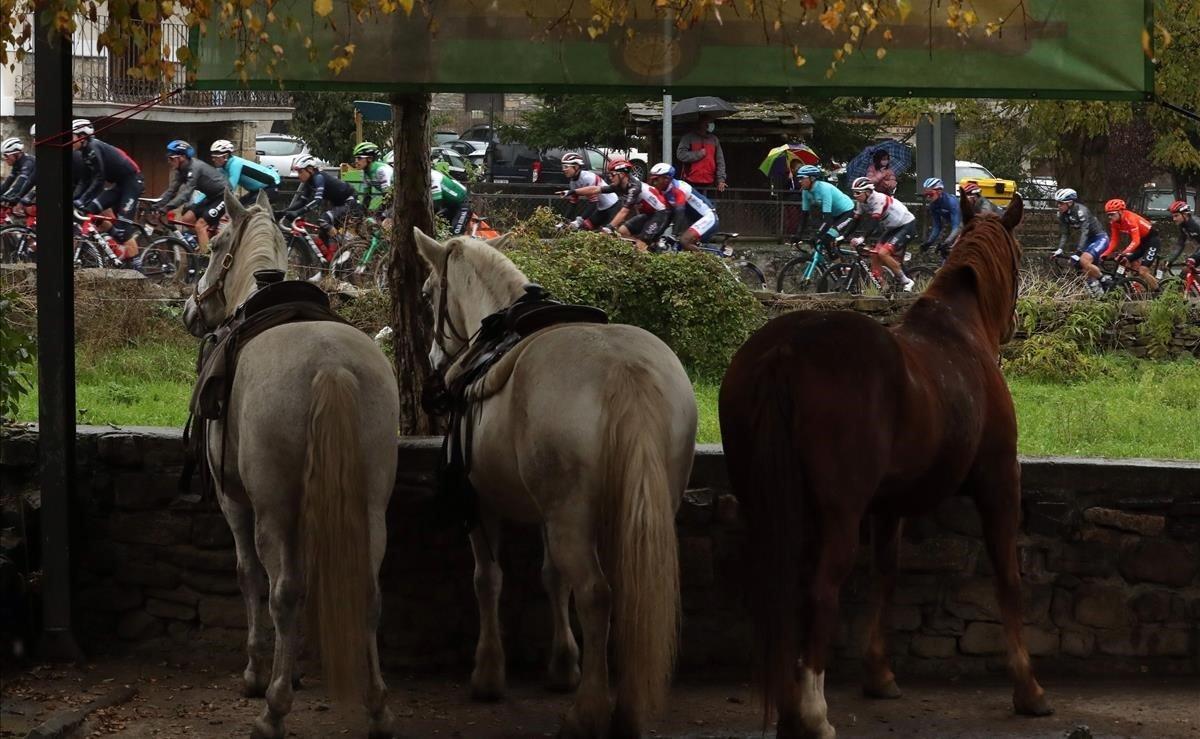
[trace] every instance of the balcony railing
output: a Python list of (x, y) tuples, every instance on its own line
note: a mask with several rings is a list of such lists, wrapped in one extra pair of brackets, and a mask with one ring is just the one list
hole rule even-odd
[[(186, 72), (182, 64), (177, 67), (173, 77), (164, 76), (157, 79), (145, 79), (130, 77), (129, 70), (137, 67), (137, 51), (128, 50), (118, 55), (98, 46), (97, 40), (104, 27), (105, 19), (101, 18), (96, 22), (81, 20), (73, 36), (73, 78), (76, 100), (82, 102), (105, 102), (119, 104), (133, 104), (151, 99), (165, 92), (185, 86)], [(170, 98), (164, 105), (190, 107), (291, 107), (291, 96), (288, 92), (243, 90), (213, 91), (184, 90)], [(34, 96), (34, 58), (30, 53), (15, 69), (15, 96), (17, 100), (32, 100)], [(175, 49), (188, 44), (188, 29), (182, 22), (164, 22), (162, 26), (163, 58), (175, 59)]]

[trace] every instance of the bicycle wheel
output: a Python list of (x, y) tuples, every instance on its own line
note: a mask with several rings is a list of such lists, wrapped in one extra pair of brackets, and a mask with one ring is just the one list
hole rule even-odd
[(334, 260), (335, 273), (338, 278), (345, 280), (356, 286), (360, 286), (367, 282), (366, 270), (360, 271), (358, 267), (369, 246), (367, 241), (355, 235), (347, 235), (346, 239)]
[(862, 269), (853, 264), (835, 263), (821, 270), (820, 274), (816, 279), (816, 291), (822, 293), (826, 292), (845, 293), (856, 295), (862, 294), (864, 278)]
[(758, 267), (747, 260), (738, 260), (725, 263), (727, 267), (736, 278), (749, 289), (753, 291), (767, 291), (766, 278)]
[(104, 266), (104, 260), (99, 250), (94, 242), (89, 238), (82, 236), (76, 236), (74, 239), (74, 249), (76, 264), (77, 267), (86, 269), (99, 268)]
[(1120, 290), (1127, 300), (1136, 301), (1150, 300), (1154, 296), (1149, 286), (1142, 277), (1135, 275), (1127, 275), (1114, 281), (1111, 289)]
[(385, 292), (389, 290), (390, 286), (389, 276), (391, 259), (390, 255), (382, 255), (373, 260), (374, 264), (373, 283), (376, 288)]
[(817, 279), (823, 270), (819, 267), (814, 268), (811, 275), (807, 275), (812, 258), (812, 254), (803, 254), (788, 261), (779, 271), (776, 282), (776, 291), (785, 294), (799, 294), (813, 292), (816, 288)]
[(308, 243), (304, 240), (293, 236), (288, 242), (287, 251), (288, 279), (310, 280), (318, 278), (322, 274), (322, 269), (314, 256)]
[(186, 245), (182, 240), (172, 237), (162, 237), (153, 240), (141, 250), (141, 271), (147, 278), (158, 281), (171, 280), (185, 281), (189, 265), (189, 253)]
[(906, 275), (915, 282), (911, 292), (917, 294), (922, 293), (935, 277), (937, 269), (930, 265), (916, 265), (905, 269)]
[(36, 233), (27, 227), (18, 225), (10, 225), (0, 229), (0, 262), (9, 263), (31, 262), (35, 260), (36, 250)]

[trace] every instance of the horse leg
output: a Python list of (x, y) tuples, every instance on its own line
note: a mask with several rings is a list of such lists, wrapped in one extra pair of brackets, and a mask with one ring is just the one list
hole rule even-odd
[(885, 633), (887, 615), (894, 593), (897, 574), (901, 526), (901, 518), (877, 514), (872, 519), (873, 529), (872, 541), (877, 585), (864, 656), (864, 673), (863, 694), (868, 697), (893, 699), (901, 697), (901, 692), (897, 685), (887, 657)]
[(588, 521), (581, 521), (583, 514), (547, 521), (546, 538), (549, 554), (554, 564), (565, 577), (575, 596), (576, 607), (583, 632), (584, 655), (582, 665), (582, 676), (575, 702), (565, 717), (559, 736), (574, 737), (604, 737), (608, 735), (612, 714), (612, 705), (610, 701), (607, 656), (612, 599), (611, 590), (600, 565), (594, 532)]
[(394, 735), (394, 717), (387, 704), (388, 691), (381, 672), (379, 657), (377, 633), (381, 618), (382, 606), (382, 596), (378, 581), (378, 572), (382, 557), (382, 552), (374, 565), (373, 589), (368, 615), (368, 666), (370, 671), (369, 682), (364, 698), (364, 703), (370, 716), (369, 739), (391, 739)]
[(820, 532), (820, 549), (817, 564), (808, 587), (807, 617), (802, 658), (797, 666), (797, 683), (794, 694), (781, 706), (777, 735), (782, 739), (786, 737), (801, 737), (819, 739), (832, 739), (837, 733), (827, 719), (827, 705), (824, 693), (825, 673), (829, 644), (836, 626), (841, 584), (853, 567), (858, 543), (858, 517), (839, 510), (836, 515), (825, 515), (815, 522), (814, 531)]
[(256, 739), (282, 739), (286, 733), (283, 723), (285, 716), (291, 711), (294, 694), (293, 681), (299, 644), (298, 639), (299, 619), (303, 597), (304, 581), (301, 565), (301, 554), (297, 547), (297, 531), (294, 517), (288, 517), (281, 521), (275, 517), (265, 522), (261, 516), (256, 523), (256, 539), (260, 555), (267, 567), (270, 584), (269, 606), (276, 633), (271, 681), (266, 692), (266, 707), (255, 722), (252, 736)]
[(1001, 611), (1007, 640), (1009, 667), (1015, 684), (1013, 697), (1014, 709), (1020, 715), (1045, 716), (1053, 712), (1033, 673), (1029, 656), (1022, 639), (1021, 585), (1016, 542), (1020, 511), (1020, 488), (1018, 467), (1014, 460), (1011, 470), (978, 475), (975, 481), (975, 501), (979, 511), (988, 552), (995, 571), (997, 600)]
[(503, 580), (503, 574), (498, 561), (500, 531), (499, 520), (494, 514), (481, 510), (479, 525), (469, 534), (475, 561), (474, 584), (479, 610), (480, 634), (475, 655), (475, 664), (471, 679), (472, 696), (475, 700), (490, 701), (502, 699), (506, 688), (505, 669), (506, 661), (500, 629), (498, 606)]
[[(248, 622), (247, 647), (248, 661), (244, 673), (244, 695), (248, 697), (262, 697), (265, 693), (270, 674), (265, 668), (266, 652), (266, 621), (263, 607), (267, 589), (267, 577), (255, 545), (254, 518), (252, 510), (221, 491), (216, 497), (233, 534), (237, 559), (237, 579), (244, 599)], [(234, 485), (229, 480), (225, 485)]]
[(570, 589), (565, 582), (551, 555), (548, 538), (543, 528), (544, 556), (542, 572), (542, 582), (549, 597), (553, 626), (553, 638), (548, 670), (547, 688), (557, 692), (569, 692), (575, 689), (580, 680), (579, 649), (571, 628), (569, 616)]

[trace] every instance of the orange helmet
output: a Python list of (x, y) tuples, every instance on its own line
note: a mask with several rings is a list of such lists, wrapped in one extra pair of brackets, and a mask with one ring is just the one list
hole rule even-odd
[(1105, 212), (1108, 213), (1120, 212), (1126, 210), (1127, 206), (1124, 200), (1117, 198), (1108, 200), (1105, 204)]

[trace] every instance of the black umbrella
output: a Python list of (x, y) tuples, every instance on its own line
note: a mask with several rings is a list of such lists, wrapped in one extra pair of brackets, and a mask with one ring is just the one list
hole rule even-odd
[(671, 114), (673, 119), (695, 119), (702, 115), (712, 118), (726, 117), (738, 112), (738, 108), (719, 97), (707, 96), (702, 96), (681, 100), (673, 106)]

